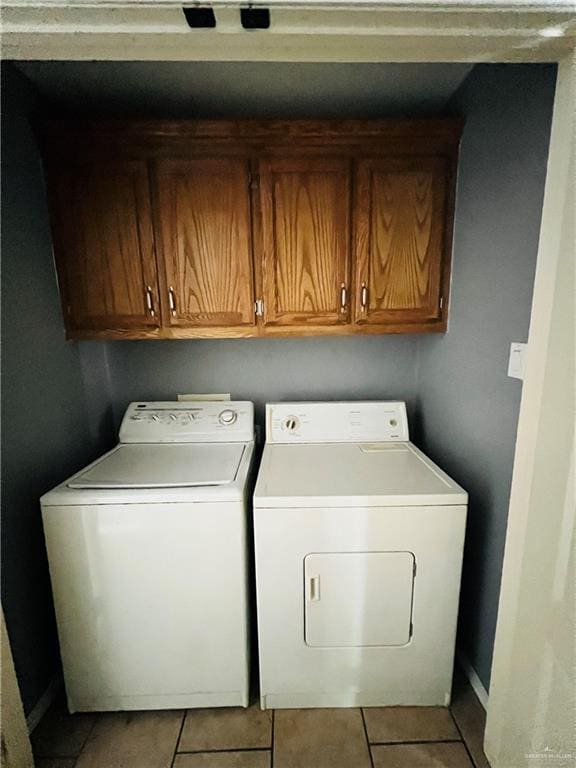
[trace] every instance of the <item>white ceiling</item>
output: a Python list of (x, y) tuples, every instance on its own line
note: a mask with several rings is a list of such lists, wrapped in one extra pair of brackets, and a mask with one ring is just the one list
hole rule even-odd
[(31, 80), (53, 109), (78, 113), (146, 116), (203, 117), (251, 117), (255, 118), (294, 117), (342, 118), (347, 117), (369, 118), (395, 116), (426, 116), (440, 113), (473, 67), (468, 64), (414, 64), (211, 62), (21, 61), (15, 65)]

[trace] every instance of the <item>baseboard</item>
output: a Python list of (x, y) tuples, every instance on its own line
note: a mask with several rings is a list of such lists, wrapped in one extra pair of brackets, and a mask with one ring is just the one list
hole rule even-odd
[(487, 711), (489, 695), (482, 682), (465, 653), (459, 648), (456, 650), (456, 657), (459, 664), (469, 680), (471, 686), (484, 709)]
[(36, 704), (27, 716), (26, 721), (29, 734), (31, 734), (39, 723), (52, 703), (60, 689), (61, 690), (63, 683), (62, 675), (54, 677), (38, 700)]

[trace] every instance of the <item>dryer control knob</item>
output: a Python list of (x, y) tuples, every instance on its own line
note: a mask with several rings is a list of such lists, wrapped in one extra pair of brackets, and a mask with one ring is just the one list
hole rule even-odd
[(291, 432), (295, 432), (298, 428), (300, 423), (299, 420), (296, 416), (288, 416), (283, 423), (283, 427), (285, 431)]
[(235, 423), (238, 417), (237, 412), (231, 409), (226, 409), (221, 411), (218, 417), (221, 424), (227, 425), (231, 425)]

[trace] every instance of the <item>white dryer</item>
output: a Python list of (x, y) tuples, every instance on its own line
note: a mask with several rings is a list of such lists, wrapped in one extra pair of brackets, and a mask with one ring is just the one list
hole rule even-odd
[(129, 405), (120, 429), (120, 445), (41, 498), (41, 503), (67, 695), (70, 711), (183, 708), (248, 704), (249, 689), (247, 583), (247, 501), (253, 449), (253, 404), (248, 402), (144, 402)]
[(398, 402), (366, 402), (358, 403), (287, 403), (266, 405), (266, 444), (254, 494), (254, 511), (261, 708), (374, 706), (379, 705), (448, 705), (450, 698), (461, 569), (468, 495), (409, 441), (405, 404)]

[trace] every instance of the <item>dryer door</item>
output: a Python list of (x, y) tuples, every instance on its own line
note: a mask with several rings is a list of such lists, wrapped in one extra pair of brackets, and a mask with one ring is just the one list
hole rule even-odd
[(409, 642), (411, 635), (412, 606), (415, 560), (412, 552), (367, 552), (315, 553), (307, 555), (304, 562), (305, 592), (305, 641), (308, 646), (318, 647), (400, 646)]

